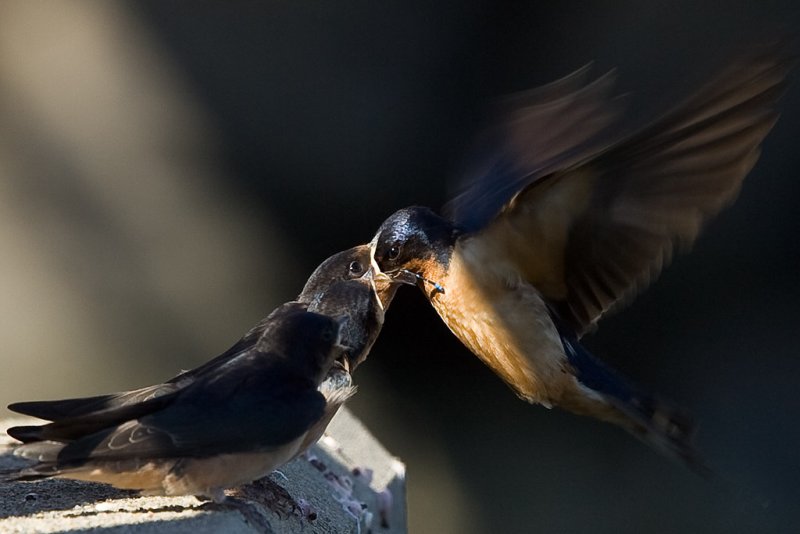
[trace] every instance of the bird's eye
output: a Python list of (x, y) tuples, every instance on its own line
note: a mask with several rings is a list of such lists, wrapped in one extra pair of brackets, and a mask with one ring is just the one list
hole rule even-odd
[(396, 260), (399, 256), (401, 251), (401, 247), (399, 244), (395, 244), (390, 247), (388, 254), (388, 259), (392, 260)]
[(359, 274), (363, 273), (363, 267), (361, 263), (357, 261), (352, 261), (349, 265), (348, 269), (351, 274), (359, 275)]

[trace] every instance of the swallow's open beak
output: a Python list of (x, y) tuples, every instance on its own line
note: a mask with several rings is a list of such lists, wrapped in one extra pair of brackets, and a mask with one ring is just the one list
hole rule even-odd
[(382, 271), (375, 259), (374, 254), (374, 241), (371, 245), (370, 270), (372, 274), (373, 280), (377, 283), (382, 285), (387, 283), (392, 284), (396, 284), (401, 283), (411, 285), (417, 285), (419, 278), (418, 276), (410, 271), (404, 270), (399, 270), (387, 272)]
[(400, 284), (396, 283), (390, 276), (378, 270), (374, 265), (367, 272), (364, 276), (370, 277), (373, 290), (376, 292), (381, 309), (385, 311), (391, 302)]
[(349, 358), (347, 352), (340, 357), (335, 360), (333, 365), (338, 368), (348, 373), (351, 373), (350, 367), (350, 363)]
[(374, 257), (374, 241), (370, 244), (371, 250), (371, 269), (373, 280), (384, 284), (388, 281), (392, 285), (402, 284), (418, 286), (420, 282), (432, 284), (435, 292), (444, 294), (446, 289), (437, 282), (424, 278), (421, 274), (405, 269), (400, 269), (387, 272), (382, 271), (378, 265)]
[(376, 271), (373, 267), (369, 272), (370, 272), (373, 280), (377, 283), (389, 283), (393, 282), (392, 277), (380, 271)]

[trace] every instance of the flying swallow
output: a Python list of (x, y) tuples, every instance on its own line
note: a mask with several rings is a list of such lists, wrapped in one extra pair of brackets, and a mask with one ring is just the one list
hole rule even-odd
[(181, 495), (204, 495), (222, 503), (225, 488), (240, 485), (265, 476), (294, 457), (310, 429), (324, 414), (326, 401), (318, 388), (335, 360), (345, 348), (340, 343), (342, 323), (328, 316), (282, 306), (281, 313), (273, 313), (268, 335), (262, 335), (251, 349), (229, 359), (183, 388), (140, 402), (61, 419), (43, 426), (11, 427), (7, 433), (26, 442), (15, 450), (16, 455), (39, 461), (35, 465), (5, 475), (6, 480), (32, 480), (55, 477), (107, 483), (119, 488), (139, 490), (146, 494)]
[(733, 201), (743, 180), (759, 157), (761, 143), (778, 118), (777, 106), (790, 65), (780, 52), (764, 49), (733, 64), (677, 107), (637, 133), (609, 142), (609, 131), (620, 101), (611, 97), (611, 75), (587, 84), (585, 69), (550, 85), (507, 100), (501, 108), (500, 120), (484, 134), (472, 173), (463, 177), (460, 190), (447, 206), (445, 218), (424, 207), (410, 207), (394, 213), (380, 227), (370, 245), (375, 268), (391, 276), (398, 283), (418, 285), (451, 331), (525, 401), (564, 409), (614, 423), (697, 468), (699, 460), (691, 443), (692, 423), (669, 405), (628, 382), (594, 357), (578, 341), (610, 308), (621, 305), (652, 282), (677, 250), (692, 245), (703, 223)]
[[(383, 310), (389, 306), (397, 288), (385, 275), (374, 276), (370, 268), (370, 254), (368, 246), (362, 245), (333, 255), (320, 264), (311, 275), (296, 300), (282, 305), (261, 321), (225, 352), (196, 368), (179, 374), (164, 383), (127, 391), (97, 396), (49, 401), (35, 401), (14, 403), (8, 406), (10, 410), (50, 421), (54, 421), (118, 407), (140, 403), (181, 389), (191, 384), (199, 377), (211, 372), (224, 363), (252, 349), (260, 339), (269, 337), (273, 328), (280, 324), (274, 319), (283, 315), (290, 309), (304, 310), (313, 302), (312, 310), (332, 316), (347, 316), (348, 320), (344, 326), (347, 347), (351, 347), (346, 354), (348, 371), (354, 370), (366, 357), (383, 323)], [(324, 296), (327, 289), (340, 282), (363, 279), (364, 286), (373, 288), (378, 298), (378, 302), (364, 295), (356, 295), (354, 304), (343, 301), (338, 289), (330, 302)], [(338, 375), (340, 371), (337, 365), (331, 372)], [(363, 330), (362, 334), (350, 331), (359, 328)], [(341, 377), (337, 377), (336, 383), (341, 383)], [(361, 334), (364, 339), (356, 339)], [(327, 386), (322, 390), (330, 391)]]

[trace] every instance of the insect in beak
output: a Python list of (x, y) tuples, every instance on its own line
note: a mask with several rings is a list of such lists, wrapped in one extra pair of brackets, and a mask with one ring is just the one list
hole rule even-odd
[(435, 281), (428, 279), (417, 273), (404, 269), (402, 269), (394, 273), (392, 277), (394, 281), (412, 285), (417, 285), (420, 281), (432, 285), (436, 293), (445, 294), (445, 288)]

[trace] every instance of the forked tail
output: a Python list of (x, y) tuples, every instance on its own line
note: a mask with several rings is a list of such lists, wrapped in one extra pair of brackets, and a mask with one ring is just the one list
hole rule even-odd
[(597, 359), (575, 339), (561, 335), (565, 352), (573, 368), (584, 395), (575, 395), (566, 406), (576, 412), (594, 416), (619, 425), (640, 439), (661, 452), (679, 459), (690, 468), (701, 475), (708, 476), (711, 472), (692, 443), (695, 426), (691, 417), (671, 404), (635, 386)]

